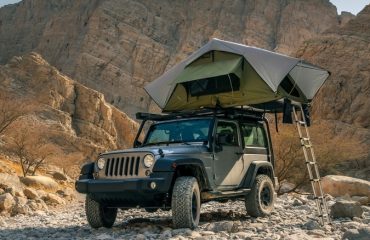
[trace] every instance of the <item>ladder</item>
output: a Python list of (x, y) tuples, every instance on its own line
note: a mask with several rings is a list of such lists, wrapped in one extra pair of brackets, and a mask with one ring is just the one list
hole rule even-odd
[[(314, 153), (313, 146), (311, 142), (307, 124), (303, 110), (302, 106), (298, 107), (293, 105), (293, 110), (294, 118), (299, 136), (301, 144), (305, 159), (305, 161), (308, 171), (309, 177), (311, 184), (313, 192), (314, 198), (317, 208), (318, 215), (321, 225), (324, 225), (326, 222), (330, 224), (330, 218), (328, 209), (325, 197), (322, 188), (320, 176), (315, 154)], [(296, 113), (300, 110), (300, 114)]]

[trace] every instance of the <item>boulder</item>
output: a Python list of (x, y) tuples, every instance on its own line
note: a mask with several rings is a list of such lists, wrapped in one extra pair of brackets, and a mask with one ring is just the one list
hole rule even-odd
[(367, 205), (365, 204), (370, 203), (369, 197), (367, 196), (353, 196), (352, 195), (351, 200), (358, 202), (363, 205)]
[(52, 190), (56, 191), (57, 190), (59, 186), (57, 182), (53, 179), (49, 177), (45, 176), (27, 176), (21, 178), (21, 182), (30, 187), (32, 187), (38, 189), (43, 189)]
[(63, 173), (56, 171), (51, 172), (49, 173), (55, 180), (66, 181), (68, 180), (68, 177)]
[(342, 239), (345, 240), (366, 240), (370, 239), (370, 227), (362, 227), (358, 229), (350, 229), (346, 231), (343, 235)]
[(45, 202), (51, 205), (54, 205), (65, 204), (65, 201), (63, 199), (56, 195), (51, 193), (48, 193), (43, 199)]
[(14, 206), (15, 202), (14, 198), (13, 197), (10, 193), (7, 193), (0, 195), (0, 211), (7, 211), (9, 210)]
[(75, 197), (75, 193), (72, 189), (68, 188), (66, 188), (64, 189), (58, 190), (56, 193), (60, 195), (60, 196), (69, 200), (71, 200)]
[(23, 192), (25, 196), (29, 199), (34, 199), (39, 198), (39, 196), (38, 192), (34, 189), (30, 188), (25, 188)]
[(27, 214), (31, 211), (30, 210), (29, 206), (26, 205), (28, 201), (27, 200), (26, 198), (22, 197), (15, 197), (15, 204), (12, 210), (12, 214), (13, 216), (19, 214)]
[(238, 226), (231, 221), (223, 221), (221, 222), (217, 222), (211, 223), (207, 226), (206, 230), (215, 232), (219, 232), (223, 231), (228, 232), (238, 232)]
[(323, 191), (335, 197), (339, 197), (347, 195), (352, 196), (367, 196), (370, 200), (370, 182), (365, 180), (349, 177), (345, 176), (333, 175), (329, 175), (322, 178), (322, 183)]
[(20, 181), (18, 176), (5, 173), (0, 173), (0, 188), (6, 189), (12, 187), (17, 190), (19, 191), (22, 189), (23, 189), (22, 183)]
[(331, 206), (331, 216), (334, 218), (343, 218), (347, 217), (351, 218), (356, 217), (362, 217), (363, 211), (360, 204), (358, 202), (345, 200), (340, 200), (335, 203), (335, 204)]

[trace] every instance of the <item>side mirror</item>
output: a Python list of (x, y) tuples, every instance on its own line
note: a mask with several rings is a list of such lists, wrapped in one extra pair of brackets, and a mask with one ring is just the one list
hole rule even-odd
[(134, 148), (136, 148), (142, 145), (142, 144), (143, 143), (138, 140), (137, 139), (134, 143)]

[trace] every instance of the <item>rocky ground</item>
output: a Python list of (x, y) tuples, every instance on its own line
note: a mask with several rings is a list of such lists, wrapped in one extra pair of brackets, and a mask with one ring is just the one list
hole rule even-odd
[[(159, 210), (155, 213), (148, 213), (144, 210), (136, 209), (121, 211), (115, 225), (112, 229), (91, 229), (87, 223), (84, 211), (84, 205), (83, 196), (79, 196), (76, 201), (58, 208), (49, 208), (49, 210), (36, 211), (30, 215), (18, 215), (13, 217), (7, 216), (0, 217), (0, 239), (134, 239), (275, 239), (369, 239), (370, 233), (370, 207), (362, 206), (362, 217), (334, 219), (331, 224), (321, 228), (314, 217), (315, 209), (314, 202), (305, 196), (295, 195), (282, 195), (277, 200), (275, 211), (268, 218), (253, 218), (247, 215), (245, 211), (244, 202), (240, 201), (223, 203), (212, 202), (202, 205), (201, 224), (196, 230), (184, 229), (172, 229), (171, 213)], [(334, 205), (335, 199), (329, 201), (329, 205)]]

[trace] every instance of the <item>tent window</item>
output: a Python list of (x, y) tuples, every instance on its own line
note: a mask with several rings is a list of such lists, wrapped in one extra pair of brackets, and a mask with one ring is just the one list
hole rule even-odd
[(235, 91), (239, 91), (240, 87), (240, 80), (238, 76), (233, 73), (232, 73), (228, 75), (224, 75), (208, 78), (196, 80), (185, 83), (184, 84), (187, 91), (192, 96), (199, 96), (215, 94), (228, 92)]
[(285, 91), (290, 95), (296, 97), (300, 97), (300, 95), (294, 84), (292, 82), (288, 76), (286, 76), (283, 80), (280, 85), (284, 91)]

